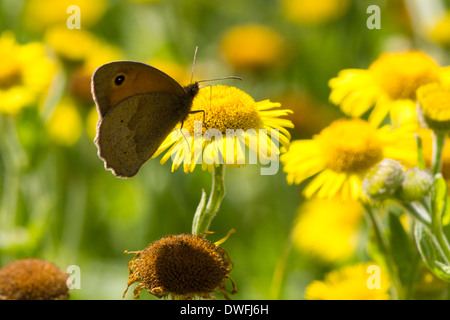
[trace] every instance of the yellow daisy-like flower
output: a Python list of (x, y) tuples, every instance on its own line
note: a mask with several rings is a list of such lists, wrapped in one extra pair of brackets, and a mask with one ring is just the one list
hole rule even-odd
[(7, 31), (0, 34), (0, 114), (16, 114), (24, 107), (29, 106), (35, 103), (39, 103), (46, 93), (56, 69), (54, 62), (50, 60), (46, 54), (45, 46), (43, 44), (36, 42), (21, 45), (17, 43), (13, 33)]
[(353, 119), (341, 119), (335, 121), (311, 139), (292, 141), (289, 151), (281, 156), (288, 183), (294, 183), (299, 184), (309, 178), (314, 177), (304, 189), (305, 196), (309, 198), (315, 195), (321, 198), (329, 198), (337, 196), (343, 199), (359, 199), (361, 192), (361, 186), (365, 175), (370, 169), (384, 158), (389, 158), (402, 161), (403, 165), (412, 165), (416, 164), (417, 149), (412, 129), (408, 126), (391, 129), (389, 125), (378, 129), (367, 121), (357, 118)]
[[(192, 112), (198, 111), (190, 115), (183, 125), (182, 135), (178, 129), (167, 137), (153, 157), (157, 156), (167, 150), (161, 160), (162, 164), (172, 157), (172, 171), (177, 169), (182, 163), (186, 173), (193, 171), (197, 164), (201, 164), (203, 170), (207, 169), (212, 172), (214, 166), (222, 164), (235, 167), (257, 163), (257, 159), (262, 164), (277, 162), (280, 151), (289, 147), (290, 135), (286, 128), (292, 128), (291, 121), (281, 118), (292, 111), (285, 109), (279, 110), (280, 104), (266, 100), (258, 102), (244, 92), (236, 88), (222, 85), (201, 88), (193, 101)], [(246, 146), (250, 151), (246, 158)], [(282, 148), (278, 147), (281, 141)]]
[(346, 13), (350, 4), (350, 0), (317, 0), (313, 1), (307, 0), (283, 0), (282, 3), (283, 15), (289, 20), (300, 25), (315, 25), (338, 19)]
[(442, 85), (438, 83), (432, 83), (421, 87), (417, 91), (417, 97), (420, 107), (419, 112), (420, 118), (424, 123), (425, 125), (434, 130), (450, 130), (450, 87)]
[(391, 284), (387, 272), (382, 268), (371, 262), (367, 262), (354, 265), (346, 266), (338, 270), (334, 270), (326, 275), (324, 281), (315, 280), (306, 288), (305, 297), (310, 300), (390, 300), (389, 288)]
[(254, 24), (237, 26), (228, 30), (224, 35), (221, 41), (222, 50), (227, 61), (234, 67), (240, 69), (260, 69), (274, 66), (282, 60), (284, 48), (282, 36), (275, 31), (265, 26)]
[(373, 62), (367, 70), (361, 69), (346, 69), (339, 72), (338, 76), (330, 80), (328, 84), (331, 88), (330, 101), (339, 106), (344, 113), (353, 117), (360, 117), (374, 106), (368, 120), (378, 126), (389, 114), (394, 125), (412, 122), (416, 123), (416, 90), (421, 86), (433, 82), (448, 81), (449, 74), (427, 55), (418, 51), (398, 53), (384, 53), (377, 60)]
[(295, 247), (316, 257), (325, 262), (340, 262), (350, 257), (355, 251), (359, 239), (358, 230), (361, 224), (363, 215), (363, 209), (360, 203), (355, 201), (348, 201), (344, 202), (337, 199), (320, 199), (317, 198), (309, 200), (298, 208), (298, 217), (293, 231), (292, 238)]

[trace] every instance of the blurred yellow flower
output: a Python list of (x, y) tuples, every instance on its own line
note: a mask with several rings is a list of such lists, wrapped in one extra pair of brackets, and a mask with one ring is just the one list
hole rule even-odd
[(391, 129), (390, 125), (378, 129), (365, 120), (356, 118), (354, 119), (341, 119), (334, 122), (311, 139), (297, 140), (292, 142), (289, 151), (281, 156), (288, 183), (298, 184), (314, 176), (305, 188), (304, 193), (307, 198), (314, 196), (321, 198), (331, 198), (337, 196), (344, 200), (351, 199), (357, 200), (361, 193), (361, 185), (366, 172), (384, 158), (389, 158), (402, 161), (403, 165), (412, 165), (416, 163), (417, 149), (412, 129), (408, 126)]
[(24, 107), (39, 103), (47, 92), (53, 76), (56, 70), (55, 64), (46, 54), (45, 46), (39, 42), (34, 42), (21, 45), (17, 43), (14, 34), (8, 31), (4, 31), (0, 36), (0, 114), (16, 114)]
[(448, 81), (449, 73), (444, 71), (436, 62), (424, 53), (416, 51), (399, 53), (384, 53), (365, 70), (361, 69), (346, 69), (339, 72), (338, 76), (330, 80), (329, 84), (331, 88), (330, 101), (335, 104), (340, 106), (341, 110), (346, 114), (353, 117), (360, 117), (374, 106), (369, 118), (370, 122), (378, 125), (390, 114), (392, 124), (397, 125), (410, 122), (417, 123), (416, 108), (416, 90), (421, 86), (429, 83), (441, 81)]
[(363, 214), (363, 209), (360, 203), (356, 201), (350, 201), (344, 202), (337, 199), (321, 199), (315, 198), (307, 201), (299, 207), (297, 220), (293, 232), (292, 237), (293, 243), (300, 251), (308, 253), (318, 258), (323, 261), (332, 263), (344, 261), (350, 257), (354, 253), (360, 238), (358, 232), (362, 222)]
[(330, 21), (336, 20), (343, 16), (347, 11), (350, 4), (350, 0), (317, 0), (313, 1), (307, 0), (282, 0), (282, 8), (284, 16), (289, 20), (302, 26), (311, 25), (315, 25)]
[[(310, 300), (390, 300), (389, 288), (391, 284), (387, 272), (381, 267), (372, 262), (367, 262), (346, 266), (340, 269), (332, 271), (326, 275), (323, 281), (316, 280), (309, 284), (305, 292), (305, 297)], [(379, 288), (377, 287), (375, 277), (379, 277)], [(379, 270), (379, 274), (375, 273)], [(373, 280), (369, 277), (374, 277)]]
[(284, 40), (280, 34), (268, 27), (262, 25), (252, 24), (247, 25), (236, 26), (226, 31), (222, 38), (221, 43), (222, 50), (226, 60), (235, 68), (250, 69), (258, 69), (276, 66), (283, 60), (284, 46)]
[[(192, 111), (205, 111), (191, 114), (183, 124), (189, 136), (179, 134), (177, 139), (173, 139), (172, 134), (167, 137), (153, 157), (157, 156), (168, 149), (160, 163), (165, 163), (169, 158), (173, 158), (172, 171), (177, 169), (184, 161), (184, 169), (185, 173), (192, 172), (197, 164), (202, 164), (202, 169), (212, 171), (213, 167), (223, 163), (229, 166), (236, 167), (243, 166), (251, 162), (246, 156), (246, 146), (261, 163), (266, 164), (270, 161), (275, 161), (275, 157), (280, 153), (279, 142), (286, 150), (289, 146), (290, 134), (285, 128), (292, 128), (292, 123), (288, 120), (281, 118), (292, 111), (284, 109), (277, 110), (281, 105), (267, 100), (256, 102), (246, 93), (234, 87), (218, 85), (200, 89), (193, 102)], [(197, 129), (198, 122), (201, 124), (201, 130)], [(200, 139), (197, 138), (197, 133), (201, 135)], [(275, 136), (274, 130), (279, 133)]]
[(48, 29), (44, 38), (46, 43), (47, 43), (51, 46), (55, 53), (62, 61), (74, 63), (82, 63), (90, 56), (92, 52), (99, 44), (99, 39), (93, 34), (83, 29), (70, 30), (65, 26), (58, 26)]
[(440, 18), (432, 28), (430, 32), (430, 38), (434, 41), (440, 45), (444, 47), (450, 47), (450, 12), (447, 12), (445, 15)]
[(75, 1), (69, 0), (28, 0), (25, 2), (24, 13), (24, 18), (27, 24), (30, 28), (39, 32), (44, 30), (45, 28), (57, 25), (61, 25), (66, 26), (67, 19), (70, 17), (71, 13), (67, 13), (67, 8), (72, 5), (76, 5), (80, 8), (81, 24), (81, 28), (90, 27), (96, 23), (103, 15), (107, 8), (108, 4), (108, 0), (98, 0), (94, 1), (88, 0), (79, 0)]
[(77, 142), (81, 135), (83, 127), (81, 117), (74, 102), (68, 97), (63, 97), (55, 108), (50, 118), (46, 124), (50, 138), (56, 143), (63, 146), (71, 146)]

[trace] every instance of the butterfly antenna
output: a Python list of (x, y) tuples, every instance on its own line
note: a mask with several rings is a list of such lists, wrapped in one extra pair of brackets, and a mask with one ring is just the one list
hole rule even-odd
[(194, 54), (193, 62), (192, 66), (191, 79), (191, 84), (193, 83), (193, 79), (194, 73), (195, 64), (198, 48), (198, 46), (196, 46)]
[(225, 77), (209, 79), (201, 80), (197, 81), (197, 83), (213, 81), (224, 80), (230, 79), (234, 79), (243, 81), (243, 79), (239, 77), (235, 76), (227, 76), (229, 77)]

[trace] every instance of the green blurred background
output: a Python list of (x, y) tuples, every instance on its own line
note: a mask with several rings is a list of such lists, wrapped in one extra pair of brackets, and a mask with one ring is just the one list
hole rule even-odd
[[(86, 88), (91, 66), (83, 68), (94, 55), (94, 50), (74, 57), (64, 51), (90, 48), (83, 42), (48, 36), (56, 26), (65, 27), (70, 14), (64, 10), (71, 4), (80, 5), (82, 29), (69, 31), (87, 33), (110, 52), (98, 58), (98, 66), (114, 57), (151, 63), (177, 78), (166, 65), (177, 66), (182, 75), (178, 79), (188, 85), (194, 51), (198, 45), (195, 78), (202, 79), (233, 75), (243, 78), (243, 82), (224, 82), (244, 90), (257, 101), (268, 99), (294, 111), (292, 139), (309, 138), (341, 115), (336, 107), (328, 103), (328, 81), (344, 68), (367, 68), (382, 52), (416, 48), (434, 53), (441, 65), (449, 64), (448, 42), (437, 41), (421, 30), (424, 22), (411, 10), (418, 2), (427, 3), (434, 13), (444, 14), (449, 1), (307, 1), (316, 5), (299, 5), (300, 14), (284, 9), (288, 1), (260, 0), (240, 0), (218, 1), (205, 0), (117, 1), (32, 1), (0, 0), (0, 32), (11, 30), (19, 44), (34, 42), (44, 43), (57, 67), (45, 102), (38, 101), (14, 114), (1, 114), (0, 151), (0, 266), (16, 259), (33, 256), (51, 261), (64, 270), (70, 265), (79, 265), (81, 272), (81, 289), (72, 290), (70, 299), (121, 299), (128, 277), (127, 263), (133, 256), (124, 254), (124, 250), (140, 250), (164, 235), (190, 232), (193, 216), (203, 189), (209, 193), (212, 176), (199, 168), (187, 175), (181, 170), (171, 173), (170, 162), (160, 166), (159, 158), (147, 162), (136, 177), (124, 180), (105, 170), (92, 137), (92, 112), (94, 105)], [(291, 235), (302, 199), (302, 186), (288, 186), (281, 164), (277, 175), (261, 176), (257, 164), (241, 168), (226, 168), (225, 179), (227, 193), (210, 229), (217, 233), (207, 237), (213, 241), (219, 240), (233, 227), (237, 231), (223, 245), (236, 266), (231, 273), (239, 292), (232, 299), (304, 299), (305, 286), (341, 264), (321, 261), (308, 253), (291, 247)], [(82, 127), (66, 134), (73, 138), (61, 141), (53, 138), (44, 110), (50, 118), (63, 97), (69, 98)], [(252, 24), (271, 31), (271, 36), (260, 41), (258, 32), (246, 39), (256, 49), (245, 58), (238, 37), (230, 35), (232, 29)], [(381, 29), (366, 28), (367, 7), (374, 4), (381, 8)], [(366, 244), (366, 227), (363, 222), (359, 247), (345, 262), (367, 260)], [(141, 299), (155, 299), (144, 292)]]

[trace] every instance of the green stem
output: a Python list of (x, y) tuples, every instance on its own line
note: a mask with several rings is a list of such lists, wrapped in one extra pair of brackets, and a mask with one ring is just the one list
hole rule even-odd
[(221, 202), (225, 195), (225, 191), (224, 176), (225, 167), (222, 163), (219, 166), (215, 167), (212, 176), (212, 183), (211, 192), (209, 197), (208, 202), (205, 207), (206, 194), (203, 191), (201, 200), (198, 207), (193, 220), (192, 233), (196, 235), (204, 233), (208, 231), (212, 220), (215, 216), (220, 206)]
[(426, 204), (410, 202), (402, 202), (404, 203), (399, 203), (399, 206), (403, 209), (409, 213), (416, 219), (422, 223), (428, 228), (431, 229), (431, 223), (432, 223), (429, 215), (428, 212), (430, 212), (429, 207), (425, 207)]
[(362, 203), (365, 209), (366, 215), (369, 219), (371, 225), (374, 232), (377, 243), (380, 250), (385, 260), (390, 276), (394, 289), (392, 293), (392, 299), (402, 299), (403, 297), (402, 291), (403, 292), (401, 284), (398, 278), (397, 268), (395, 263), (390, 249), (383, 235), (384, 234), (382, 225), (380, 220), (378, 216), (374, 211), (372, 207), (367, 204), (363, 202)]
[(293, 232), (296, 226), (293, 222), (290, 232), (286, 241), (281, 251), (278, 259), (276, 263), (275, 269), (273, 275), (270, 293), (269, 299), (276, 300), (280, 299), (281, 290), (285, 276), (286, 268), (289, 256), (292, 248), (293, 240)]
[(447, 134), (447, 131), (433, 131), (433, 141), (432, 166), (432, 170), (433, 176), (441, 171), (442, 161), (442, 157), (443, 147), (444, 147)]

